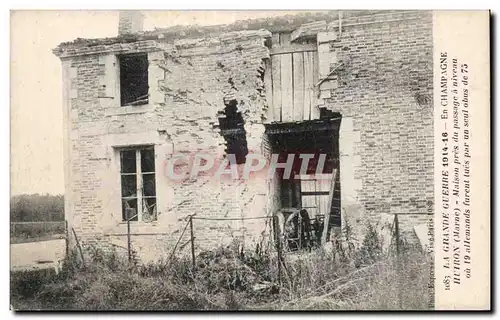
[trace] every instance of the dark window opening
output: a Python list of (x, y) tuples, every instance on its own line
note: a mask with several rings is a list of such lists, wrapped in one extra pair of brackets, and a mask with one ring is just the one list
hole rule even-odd
[(148, 92), (149, 88), (148, 83), (148, 58), (147, 54), (132, 55), (125, 55), (119, 56), (120, 78), (121, 106), (139, 105), (148, 104)]
[(239, 164), (245, 163), (246, 155), (248, 154), (248, 150), (246, 138), (246, 132), (244, 128), (244, 121), (241, 112), (237, 111), (237, 100), (231, 100), (226, 102), (225, 103), (225, 108), (223, 113), (219, 117), (219, 128), (221, 129), (221, 133), (226, 141), (226, 154), (234, 154), (236, 159), (236, 163)]
[(122, 201), (122, 221), (140, 221), (148, 222), (157, 220), (156, 195), (155, 164), (154, 147), (140, 147), (138, 148), (120, 150), (121, 197)]

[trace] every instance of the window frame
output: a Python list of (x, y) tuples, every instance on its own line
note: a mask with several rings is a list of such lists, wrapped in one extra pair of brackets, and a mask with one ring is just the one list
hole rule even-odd
[[(119, 148), (118, 152), (119, 158), (120, 191), (121, 209), (121, 219), (123, 223), (130, 219), (130, 222), (153, 222), (157, 221), (158, 215), (158, 204), (156, 182), (156, 162), (155, 145), (142, 145), (140, 146), (135, 146)], [(123, 184), (122, 176), (136, 176), (136, 191), (135, 196), (123, 196)], [(135, 172), (122, 172), (123, 161), (122, 152), (126, 151), (133, 151), (135, 155)], [(141, 151), (150, 149), (153, 153), (153, 161), (154, 171), (142, 172), (142, 158)], [(124, 205), (125, 201), (136, 199), (137, 203), (137, 211), (134, 217), (131, 219), (125, 216)], [(143, 216), (145, 211), (144, 204), (145, 206), (145, 199), (154, 199), (156, 208), (153, 209), (155, 213), (151, 220), (144, 220)], [(144, 188), (144, 175), (154, 175), (154, 196), (146, 196)], [(136, 216), (137, 220), (133, 220)]]

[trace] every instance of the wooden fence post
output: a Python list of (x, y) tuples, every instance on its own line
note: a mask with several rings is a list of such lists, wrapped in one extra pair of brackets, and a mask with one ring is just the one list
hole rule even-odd
[(302, 231), (303, 233), (302, 226), (302, 219), (300, 211), (299, 210), (298, 219), (298, 235), (299, 239), (298, 240), (298, 245), (300, 251), (302, 248)]
[(194, 271), (196, 264), (195, 259), (195, 255), (194, 238), (193, 220), (193, 216), (191, 214), (189, 222), (190, 224), (191, 244), (191, 253), (192, 259), (193, 269)]
[(80, 254), (82, 260), (82, 264), (84, 268), (86, 267), (85, 262), (85, 261), (82, 249), (80, 244), (76, 233), (74, 229), (75, 228), (72, 228), (73, 236), (74, 234), (76, 244)]
[(395, 215), (394, 221), (395, 227), (396, 249), (396, 264), (397, 280), (398, 296), (398, 300), (399, 308), (402, 309), (402, 305), (401, 286), (401, 278), (400, 280), (402, 270), (401, 266), (400, 251), (400, 235), (399, 224), (398, 215), (396, 212)]
[(282, 284), (281, 278), (282, 280), (282, 267), (281, 263), (282, 259), (281, 254), (282, 254), (281, 249), (281, 239), (279, 229), (279, 222), (278, 218), (275, 214), (273, 217), (273, 222), (276, 245), (277, 254), (278, 266), (278, 280), (280, 288)]
[(398, 215), (396, 212), (394, 220), (395, 228), (396, 247), (396, 253), (397, 259), (399, 262), (400, 248), (400, 241), (399, 228)]
[(127, 218), (127, 243), (128, 259), (129, 265), (132, 261), (131, 246), (131, 241), (130, 224), (130, 220), (128, 216)]
[(65, 245), (66, 259), (70, 258), (69, 257), (69, 236), (68, 223), (66, 219), (65, 221)]
[(185, 233), (190, 222), (188, 221), (185, 226), (182, 232), (173, 249), (170, 255), (169, 256), (168, 260), (167, 260), (169, 264), (173, 257), (180, 242)]

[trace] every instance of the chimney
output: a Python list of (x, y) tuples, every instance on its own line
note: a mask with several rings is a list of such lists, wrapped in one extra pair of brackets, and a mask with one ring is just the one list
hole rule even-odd
[(138, 33), (143, 31), (143, 24), (144, 18), (143, 14), (139, 11), (131, 10), (121, 11), (120, 10), (119, 15), (118, 36), (122, 36), (128, 34)]

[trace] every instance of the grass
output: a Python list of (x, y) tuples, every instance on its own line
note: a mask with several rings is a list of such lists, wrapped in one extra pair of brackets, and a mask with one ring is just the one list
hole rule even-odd
[(175, 257), (170, 261), (161, 261), (149, 265), (128, 264), (125, 259), (114, 252), (105, 253), (95, 248), (88, 249), (89, 262), (86, 268), (80, 266), (75, 252), (65, 262), (63, 269), (58, 275), (42, 273), (11, 273), (11, 302), (16, 310), (63, 310), (67, 309), (74, 310), (391, 310), (395, 309), (416, 310), (427, 309), (430, 257), (416, 248), (402, 245), (398, 259), (391, 250), (383, 252), (377, 233), (373, 230), (368, 233), (360, 248), (355, 250), (350, 246), (339, 246), (333, 251), (320, 249), (309, 252), (287, 253), (282, 268), (282, 278), (278, 278), (277, 256), (272, 249), (255, 251), (243, 251), (237, 241), (230, 246), (198, 254), (194, 270), (189, 257)]

